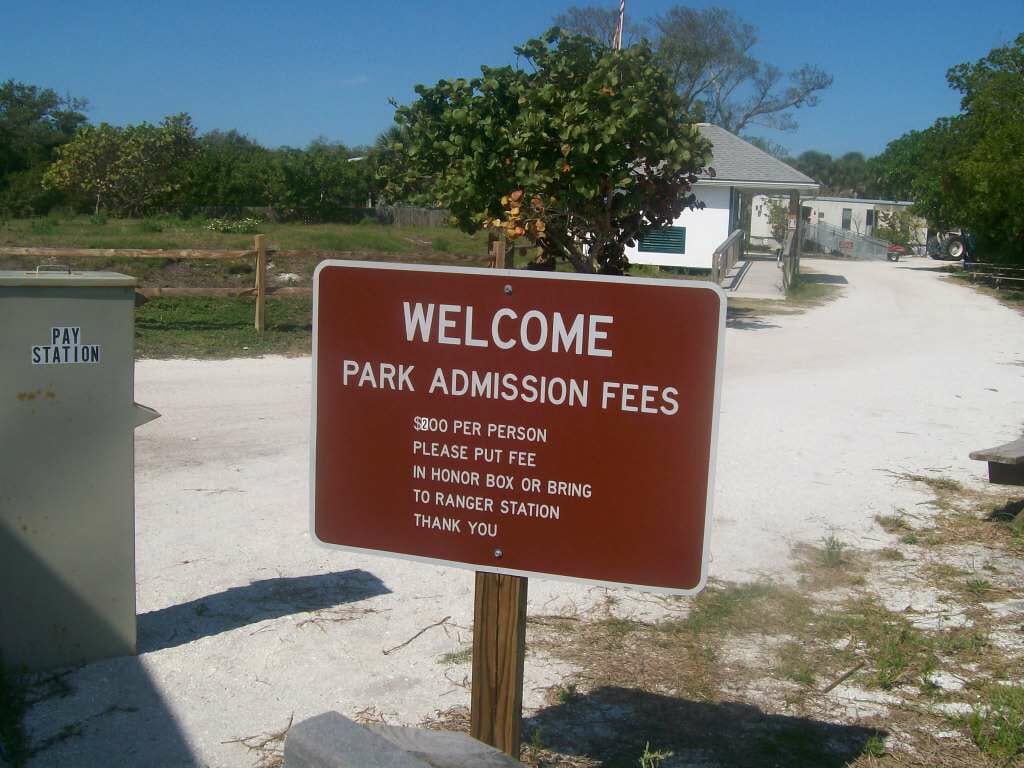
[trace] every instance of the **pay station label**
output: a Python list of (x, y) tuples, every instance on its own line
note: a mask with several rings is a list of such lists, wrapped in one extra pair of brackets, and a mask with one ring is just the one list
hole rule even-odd
[(50, 332), (50, 343), (31, 347), (31, 360), (33, 365), (54, 364), (91, 364), (100, 362), (101, 354), (101, 346), (94, 344), (82, 344), (81, 328), (73, 326), (65, 327), (51, 327)]

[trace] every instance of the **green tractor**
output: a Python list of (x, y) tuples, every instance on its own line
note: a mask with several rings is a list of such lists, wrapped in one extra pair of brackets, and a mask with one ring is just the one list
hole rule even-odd
[(931, 258), (939, 260), (963, 261), (967, 262), (975, 261), (975, 238), (971, 233), (961, 230), (953, 230), (951, 231), (939, 231), (929, 237), (927, 245), (927, 253)]

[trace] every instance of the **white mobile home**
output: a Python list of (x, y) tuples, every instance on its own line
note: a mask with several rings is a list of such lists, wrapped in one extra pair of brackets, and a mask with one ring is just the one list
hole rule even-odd
[(712, 143), (714, 177), (702, 175), (692, 190), (704, 205), (704, 209), (684, 211), (670, 226), (648, 232), (634, 248), (627, 248), (626, 254), (631, 263), (690, 268), (710, 269), (714, 252), (740, 224), (743, 196), (766, 195), (815, 195), (820, 190), (817, 182), (769, 154), (718, 126), (704, 123), (698, 125), (700, 133)]
[[(913, 203), (909, 201), (816, 196), (802, 200), (801, 212), (803, 220), (809, 224), (822, 223), (859, 235), (874, 237), (884, 214), (907, 210)], [(771, 228), (769, 222), (769, 202), (773, 199), (786, 202), (771, 195), (758, 195), (752, 200), (751, 219), (751, 237), (771, 237)], [(923, 248), (927, 240), (927, 221), (915, 216), (914, 242)]]

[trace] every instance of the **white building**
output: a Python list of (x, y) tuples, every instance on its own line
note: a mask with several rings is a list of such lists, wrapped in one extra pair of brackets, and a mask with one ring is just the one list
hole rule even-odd
[(703, 174), (692, 190), (704, 205), (704, 209), (684, 211), (670, 226), (649, 232), (636, 247), (625, 249), (631, 263), (690, 268), (710, 269), (714, 252), (740, 224), (743, 196), (781, 195), (788, 201), (789, 195), (818, 194), (819, 188), (817, 182), (769, 154), (718, 126), (704, 123), (698, 125), (700, 133), (712, 143), (714, 177)]
[[(907, 201), (816, 196), (802, 200), (801, 211), (804, 221), (812, 224), (819, 222), (859, 235), (874, 237), (881, 222), (880, 216), (886, 213), (906, 210), (914, 203)], [(752, 238), (764, 238), (773, 236), (769, 220), (770, 203), (773, 199), (783, 204), (788, 201), (769, 195), (758, 195), (752, 200), (750, 234)], [(923, 247), (927, 240), (927, 221), (915, 216), (915, 243)]]

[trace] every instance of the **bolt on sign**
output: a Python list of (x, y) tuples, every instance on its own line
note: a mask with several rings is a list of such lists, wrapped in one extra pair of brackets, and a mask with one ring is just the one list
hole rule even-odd
[(712, 283), (532, 272), (327, 261), (318, 266), (314, 280), (311, 526), (318, 542), (343, 548), (513, 575), (558, 577), (610, 585), (630, 585), (663, 592), (690, 593), (702, 588), (706, 575), (725, 311), (725, 295)]

